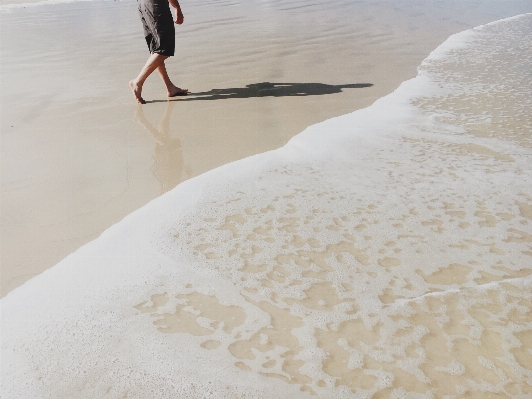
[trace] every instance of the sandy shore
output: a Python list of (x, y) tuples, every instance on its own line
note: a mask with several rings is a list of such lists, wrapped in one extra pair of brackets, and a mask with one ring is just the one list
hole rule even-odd
[(488, 21), (526, 11), (526, 1), (505, 2), (503, 7), (494, 1), (476, 5), (430, 6), (417, 1), (399, 6), (392, 2), (348, 4), (326, 2), (308, 7), (298, 2), (253, 4), (222, 3), (182, 4), (187, 21), (177, 29), (177, 56), (168, 62), (168, 69), (178, 85), (189, 88), (195, 95), (167, 103), (161, 82), (154, 76), (147, 82), (143, 96), (152, 102), (138, 110), (126, 82), (136, 74), (147, 56), (134, 2), (88, 2), (20, 8), (1, 14), (2, 206), (2, 257), (1, 282), (2, 296), (51, 266), (136, 209), (185, 180), (232, 161), (280, 147), (307, 126), (367, 106), (416, 74), (416, 68), (428, 53), (451, 34)]
[[(183, 398), (421, 398), (504, 397), (523, 399), (532, 396), (532, 167), (531, 74), (532, 12), (496, 21), (448, 37), (419, 64), (416, 77), (403, 82), (391, 93), (397, 80), (409, 77), (409, 65), (437, 35), (480, 19), (527, 11), (522, 2), (441, 3), (374, 1), (313, 3), (285, 0), (238, 3), (218, 0), (191, 5), (177, 44), (181, 54), (168, 66), (177, 83), (192, 90), (191, 96), (168, 101), (156, 76), (148, 82), (145, 106), (136, 106), (122, 76), (133, 76), (145, 59), (133, 2), (94, 2), (2, 9), (2, 117), (2, 267), (20, 274), (8, 281), (6, 292), (63, 251), (76, 251), (1, 298), (0, 390), (4, 399)], [(139, 206), (93, 240), (107, 224)]]

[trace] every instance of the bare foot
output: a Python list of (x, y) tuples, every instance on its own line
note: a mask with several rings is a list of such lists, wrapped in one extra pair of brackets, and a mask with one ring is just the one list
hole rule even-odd
[(174, 88), (169, 89), (167, 95), (168, 93), (168, 97), (181, 96), (187, 95), (189, 93), (188, 89), (182, 89), (178, 87), (174, 86), (172, 87)]
[(132, 79), (129, 83), (131, 89), (136, 99), (139, 104), (145, 104), (146, 102), (141, 96), (142, 86), (140, 86), (133, 80)]

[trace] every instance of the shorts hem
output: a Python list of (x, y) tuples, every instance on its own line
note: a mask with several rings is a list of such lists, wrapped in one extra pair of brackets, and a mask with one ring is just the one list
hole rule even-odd
[(174, 52), (165, 51), (161, 50), (155, 50), (150, 53), (155, 53), (160, 55), (167, 56), (169, 57), (174, 56)]

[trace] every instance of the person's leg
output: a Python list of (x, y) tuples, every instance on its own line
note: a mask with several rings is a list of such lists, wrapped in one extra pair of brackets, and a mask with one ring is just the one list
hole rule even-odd
[(168, 75), (164, 61), (156, 68), (167, 89), (167, 93), (168, 97), (173, 97), (179, 95), (183, 95), (188, 93), (188, 89), (182, 89), (174, 85), (171, 81)]
[(138, 75), (136, 79), (130, 81), (129, 84), (137, 101), (141, 104), (146, 104), (145, 100), (141, 97), (142, 88), (143, 84), (150, 74), (162, 64), (164, 65), (164, 60), (169, 56), (164, 56), (157, 53), (152, 53), (148, 59), (145, 65)]

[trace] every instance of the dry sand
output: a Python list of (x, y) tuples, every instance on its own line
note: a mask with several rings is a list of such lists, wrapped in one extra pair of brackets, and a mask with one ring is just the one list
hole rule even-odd
[(138, 109), (126, 84), (144, 64), (147, 54), (134, 1), (114, 2), (97, 1), (19, 8), (1, 15), (1, 108), (2, 171), (1, 296), (53, 265), (137, 208), (185, 180), (232, 161), (283, 146), (292, 137), (311, 124), (368, 106), (416, 74), (416, 67), (439, 44), (451, 34), (496, 19), (526, 11), (527, 1), (430, 4), (417, 0), (400, 4), (391, 1), (351, 3), (325, 1), (312, 5), (302, 2), (266, 2), (255, 4), (224, 2), (182, 3), (186, 23), (177, 29), (177, 56), (168, 61), (168, 69), (176, 84), (202, 94), (167, 102), (162, 84), (155, 75), (147, 81), (143, 95), (150, 103)]

